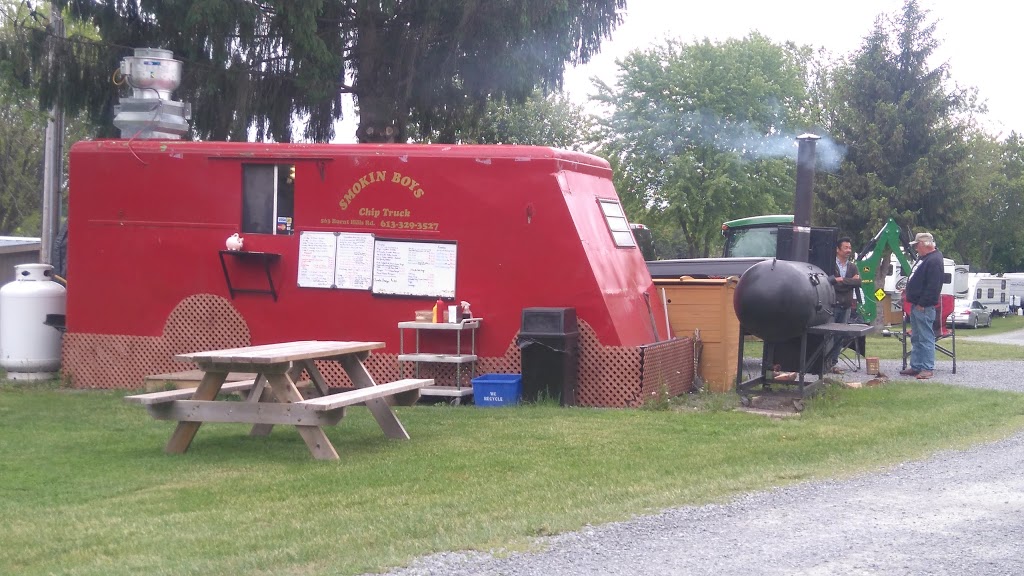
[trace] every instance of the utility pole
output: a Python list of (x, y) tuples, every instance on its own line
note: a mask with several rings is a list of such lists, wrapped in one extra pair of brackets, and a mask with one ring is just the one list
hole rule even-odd
[[(63, 178), (62, 161), (64, 127), (61, 96), (59, 91), (50, 112), (45, 133), (41, 237), (41, 262), (49, 264), (54, 263), (56, 238), (60, 227), (61, 205), (61, 191)], [(48, 50), (50, 67), (56, 66), (56, 52), (58, 43), (64, 36), (64, 26), (60, 10), (55, 1), (50, 4), (51, 37)]]

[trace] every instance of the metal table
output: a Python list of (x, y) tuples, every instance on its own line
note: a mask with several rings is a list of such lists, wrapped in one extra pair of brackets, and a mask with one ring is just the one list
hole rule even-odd
[[(798, 369), (795, 378), (787, 379), (778, 378), (775, 371), (775, 347), (785, 344), (792, 346), (794, 341), (788, 341), (780, 343), (765, 342), (760, 375), (743, 382), (743, 344), (745, 331), (741, 325), (738, 359), (737, 364), (736, 389), (744, 405), (749, 405), (751, 392), (773, 393), (772, 386), (777, 385), (789, 387), (797, 387), (799, 395), (794, 404), (798, 411), (802, 409), (802, 399), (816, 393), (824, 383), (824, 361), (830, 351), (836, 346), (843, 346), (846, 341), (879, 331), (877, 326), (862, 324), (850, 324), (826, 323), (807, 328), (799, 338), (799, 356)], [(823, 337), (812, 348), (808, 358), (808, 335), (815, 335)], [(811, 370), (817, 377), (814, 381), (808, 382), (805, 375)]]

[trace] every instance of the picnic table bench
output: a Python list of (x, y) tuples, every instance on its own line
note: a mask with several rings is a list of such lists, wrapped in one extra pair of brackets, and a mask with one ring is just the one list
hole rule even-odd
[[(387, 402), (388, 398), (402, 398), (406, 403), (415, 401), (420, 388), (434, 384), (432, 379), (406, 379), (378, 385), (363, 365), (371, 350), (385, 347), (383, 342), (299, 341), (177, 355), (176, 359), (194, 362), (204, 373), (198, 387), (125, 396), (125, 400), (145, 406), (154, 418), (179, 422), (165, 448), (167, 453), (185, 453), (203, 422), (253, 423), (251, 435), (267, 435), (276, 424), (294, 425), (316, 459), (338, 459), (338, 455), (321, 426), (338, 424), (348, 406), (364, 403), (388, 438), (409, 439), (408, 434)], [(316, 360), (338, 362), (357, 389), (332, 394), (316, 364)], [(303, 398), (295, 383), (304, 369), (310, 377), (316, 394), (311, 398)], [(248, 392), (245, 402), (216, 400), (219, 393)], [(225, 383), (228, 373), (249, 372), (257, 374), (255, 379)]]
[[(151, 392), (169, 390), (176, 388), (193, 388), (197, 387), (201, 380), (203, 375), (202, 371), (193, 369), (183, 371), (149, 375), (145, 376), (143, 383), (145, 387), (146, 392)], [(226, 381), (228, 383), (246, 380), (255, 380), (256, 374), (250, 373), (233, 373), (228, 374)]]

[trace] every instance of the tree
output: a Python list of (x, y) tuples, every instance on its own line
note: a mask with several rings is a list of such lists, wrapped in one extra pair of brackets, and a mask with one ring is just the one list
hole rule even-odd
[(973, 270), (997, 273), (1024, 270), (1024, 136), (1012, 131), (1009, 136), (999, 147), (998, 176), (991, 179), (990, 194), (985, 205), (995, 215), (990, 219), (976, 218), (974, 222), (960, 228), (980, 232), (984, 239), (979, 243), (985, 250), (984, 254), (989, 258), (972, 265)]
[[(620, 22), (627, 0), (179, 0), (56, 0), (72, 16), (92, 23), (102, 36), (99, 44), (73, 38), (61, 44), (57, 68), (47, 69), (39, 96), (45, 107), (60, 86), (78, 91), (67, 103), (72, 112), (87, 108), (92, 118), (109, 127), (113, 91), (106, 81), (130, 47), (158, 47), (168, 49), (185, 62), (184, 77), (176, 98), (193, 103), (193, 131), (199, 138), (245, 140), (253, 127), (259, 140), (291, 141), (293, 116), (305, 117), (305, 139), (327, 142), (333, 135), (333, 124), (341, 115), (340, 94), (353, 94), (359, 111), (358, 139), (363, 142), (406, 141), (410, 125), (426, 136), (434, 134), (450, 143), (457, 129), (478, 116), (489, 99), (510, 98), (521, 102), (538, 86), (559, 86), (565, 64), (586, 62)], [(31, 66), (45, 67), (44, 49), (46, 30), (29, 24), (21, 40), (0, 44), (0, 58), (29, 51)]]
[(849, 148), (837, 174), (819, 180), (819, 200), (816, 204), (817, 221), (834, 225), (861, 242), (868, 240), (891, 216), (907, 229), (935, 231), (940, 242), (949, 238), (961, 219), (968, 172), (968, 118), (973, 101), (969, 90), (947, 88), (949, 73), (946, 63), (930, 69), (927, 62), (939, 43), (934, 39), (935, 24), (926, 23), (927, 12), (920, 9), (916, 0), (906, 0), (902, 12), (890, 19), (880, 16), (874, 28), (850, 62), (839, 65), (832, 71), (823, 123), (833, 136)]
[(980, 131), (974, 131), (969, 138), (970, 162), (969, 187), (961, 205), (961, 224), (950, 233), (949, 250), (944, 249), (944, 254), (952, 255), (957, 261), (970, 264), (972, 271), (998, 273), (1024, 270), (1024, 136), (1012, 131), (1004, 141)]
[(482, 117), (474, 124), (455, 131), (455, 142), (470, 144), (510, 144), (547, 146), (582, 151), (593, 138), (594, 119), (584, 111), (582, 106), (575, 104), (563, 93), (556, 92), (545, 95), (539, 90), (535, 90), (523, 104), (507, 101), (492, 101), (488, 103)]
[[(43, 150), (45, 129), (49, 114), (40, 105), (36, 95), (24, 85), (38, 81), (38, 78), (18, 76), (33, 71), (9, 59), (0, 61), (0, 235), (17, 235), (38, 236), (41, 228)], [(0, 0), (0, 42), (8, 42), (19, 33), (16, 24), (32, 18), (31, 11), (13, 0)], [(65, 123), (66, 139), (73, 141), (87, 136), (90, 128), (80, 119), (70, 116)], [(62, 183), (63, 204), (66, 208), (67, 185)], [(66, 173), (68, 150), (65, 146), (64, 164)], [(45, 13), (36, 13), (38, 18), (45, 19)]]
[[(46, 114), (39, 110), (29, 90), (22, 88), (14, 76), (14, 66), (10, 60), (0, 61), (0, 234), (5, 235), (19, 233), (36, 235), (39, 231), (41, 200), (43, 143)], [(11, 16), (18, 13), (17, 6), (8, 1), (4, 0), (0, 37), (7, 37), (13, 32)]]
[(11, 85), (5, 74), (0, 71), (0, 235), (9, 235), (17, 233), (28, 235), (38, 235), (40, 226), (43, 144), (43, 135), (46, 123), (46, 114), (38, 110), (30, 94)]
[[(706, 258), (721, 246), (720, 223), (734, 218), (777, 212), (792, 205), (795, 182), (795, 136), (803, 131), (794, 127), (807, 125), (806, 65), (811, 53), (792, 44), (780, 45), (755, 32), (743, 38), (714, 43), (707, 39), (688, 45), (674, 39), (646, 51), (634, 51), (618, 64), (620, 73), (614, 88), (598, 82), (598, 101), (608, 106), (612, 113), (601, 121), (601, 153), (616, 167), (615, 183), (631, 220), (653, 228), (663, 254)], [(673, 244), (666, 251), (665, 240)]]
[(1007, 212), (1004, 196), (1008, 190), (1008, 182), (1003, 173), (1003, 145), (995, 138), (977, 129), (968, 135), (969, 169), (968, 185), (962, 197), (959, 208), (961, 213), (959, 220), (961, 225), (949, 231), (941, 248), (945, 256), (953, 258), (959, 263), (969, 264), (974, 271), (989, 271), (997, 240), (992, 231), (1000, 229), (1008, 230), (1017, 227), (1013, 222), (1007, 222)]

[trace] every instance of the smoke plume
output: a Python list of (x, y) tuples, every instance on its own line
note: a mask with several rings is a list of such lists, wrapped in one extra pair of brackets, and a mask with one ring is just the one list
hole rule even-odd
[[(772, 128), (767, 134), (760, 130), (756, 130), (748, 123), (722, 118), (707, 112), (692, 112), (684, 115), (681, 122), (684, 137), (694, 142), (713, 146), (718, 150), (736, 153), (748, 159), (785, 158), (796, 160), (797, 154), (797, 136), (804, 133), (791, 130)], [(821, 137), (816, 146), (818, 168), (828, 172), (836, 172), (846, 154), (846, 146), (840, 144), (826, 134), (817, 134)]]

